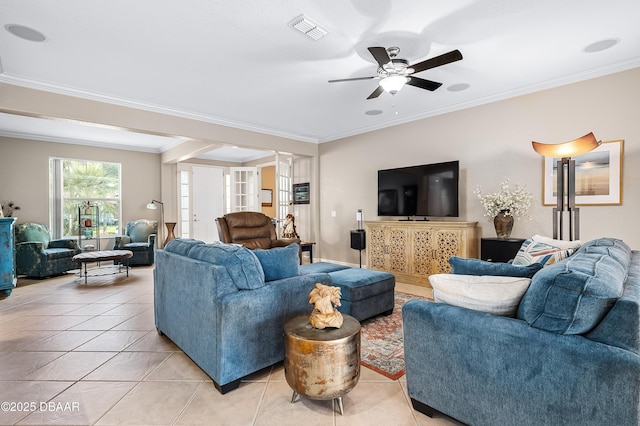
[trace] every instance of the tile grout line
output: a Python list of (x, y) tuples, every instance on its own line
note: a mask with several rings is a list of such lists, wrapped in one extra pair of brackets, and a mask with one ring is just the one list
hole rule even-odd
[(186, 411), (196, 397), (198, 393), (203, 386), (206, 381), (206, 379), (201, 379), (201, 381), (197, 388), (195, 389), (193, 393), (189, 399), (182, 408), (171, 423), (172, 426), (177, 424), (176, 423)]
[(257, 407), (252, 420), (252, 425), (255, 426), (259, 416), (260, 411), (262, 408), (266, 395), (268, 387), (268, 386), (271, 382), (271, 378), (274, 371), (274, 367), (272, 365), (271, 367), (269, 375), (269, 376), (265, 383), (260, 400)]

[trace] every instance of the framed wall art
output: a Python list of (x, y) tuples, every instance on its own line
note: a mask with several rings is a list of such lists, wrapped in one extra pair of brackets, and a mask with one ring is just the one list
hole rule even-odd
[(310, 196), (309, 183), (299, 183), (297, 184), (293, 184), (293, 204), (309, 204), (310, 200)]
[[(573, 158), (576, 164), (576, 202), (577, 206), (598, 205), (622, 205), (622, 176), (623, 154), (623, 140), (604, 141), (599, 147), (590, 152)], [(557, 158), (543, 157), (543, 205), (557, 205)]]

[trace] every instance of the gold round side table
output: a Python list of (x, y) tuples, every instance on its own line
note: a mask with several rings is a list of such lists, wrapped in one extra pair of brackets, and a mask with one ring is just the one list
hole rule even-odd
[(355, 318), (343, 314), (343, 325), (340, 329), (333, 328), (317, 329), (312, 327), (309, 322), (309, 314), (303, 314), (290, 319), (284, 325), (285, 345), (284, 371), (287, 382), (293, 390), (292, 403), (294, 403), (299, 395), (318, 400), (336, 400), (341, 416), (343, 412), (343, 406), (342, 397), (354, 388), (360, 377), (361, 346), (360, 339), (360, 324)]

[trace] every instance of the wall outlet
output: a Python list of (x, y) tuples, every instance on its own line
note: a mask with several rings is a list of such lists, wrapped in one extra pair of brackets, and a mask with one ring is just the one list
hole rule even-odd
[(337, 212), (335, 211), (331, 211), (331, 217), (337, 217)]

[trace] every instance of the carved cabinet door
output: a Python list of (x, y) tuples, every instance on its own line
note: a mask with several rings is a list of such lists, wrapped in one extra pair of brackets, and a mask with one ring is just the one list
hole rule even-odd
[(368, 245), (367, 249), (368, 261), (368, 268), (378, 270), (386, 270), (386, 227), (383, 225), (377, 224), (375, 225), (370, 225), (368, 231)]
[(397, 273), (406, 274), (410, 272), (409, 264), (410, 242), (409, 244), (410, 232), (406, 227), (389, 227), (387, 231), (388, 270), (392, 273)]
[(408, 259), (409, 239), (409, 231), (405, 228), (386, 225), (374, 225), (369, 227), (369, 245), (368, 249), (369, 263), (368, 268), (387, 271), (393, 273), (408, 273), (409, 269)]
[(429, 275), (436, 273), (436, 269), (434, 267), (434, 238), (437, 234), (433, 228), (426, 228), (422, 229), (415, 229), (412, 233), (412, 242), (413, 252), (411, 256), (412, 269), (412, 273), (417, 276), (422, 277), (426, 279)]
[(449, 263), (449, 258), (453, 256), (463, 256), (462, 237), (462, 231), (458, 229), (443, 229), (437, 231), (434, 241), (434, 265), (435, 273), (451, 273), (451, 267)]

